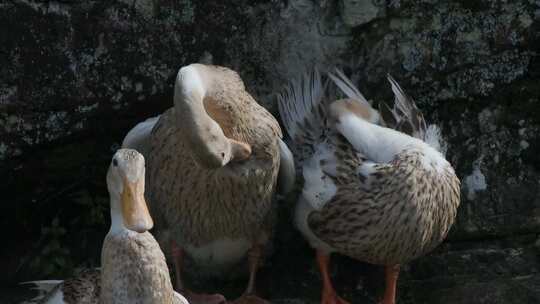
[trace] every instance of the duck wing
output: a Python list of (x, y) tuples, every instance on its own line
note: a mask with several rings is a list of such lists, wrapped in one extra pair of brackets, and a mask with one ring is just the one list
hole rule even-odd
[(326, 177), (320, 166), (320, 162), (333, 163), (332, 148), (336, 134), (329, 126), (327, 111), (327, 102), (325, 94), (325, 85), (318, 70), (312, 72), (292, 81), (278, 97), (278, 107), (281, 119), (289, 136), (288, 145), (291, 149), (296, 165), (302, 173), (304, 180), (303, 193), (310, 205), (315, 208), (319, 208), (326, 203), (333, 193), (332, 185)]
[(409, 233), (412, 226), (407, 224), (420, 225), (417, 209), (402, 202), (417, 195), (414, 189), (416, 180), (412, 176), (415, 168), (406, 164), (399, 165), (374, 163), (369, 161), (362, 155), (351, 148), (338, 150), (335, 154), (337, 159), (347, 159), (338, 164), (337, 168), (326, 168), (323, 164), (322, 169), (335, 186), (335, 193), (322, 208), (311, 213), (308, 218), (309, 225), (315, 235), (340, 253), (369, 262), (377, 264), (383, 264), (393, 260), (401, 261), (401, 257), (406, 255), (399, 250), (405, 250), (397, 241), (404, 227)]
[[(429, 251), (445, 236), (455, 217), (456, 207), (450, 207), (447, 211), (435, 206), (430, 202), (447, 201), (459, 196), (459, 183), (454, 183), (449, 188), (444, 176), (440, 182), (432, 175), (425, 171), (418, 151), (405, 150), (395, 154), (384, 162), (377, 162), (347, 140), (356, 130), (340, 131), (329, 125), (325, 102), (331, 99), (324, 94), (321, 80), (316, 72), (299, 81), (292, 82), (280, 99), (280, 112), (287, 130), (292, 139), (292, 147), (301, 166), (304, 179), (303, 198), (313, 207), (308, 216), (307, 223), (312, 233), (332, 249), (355, 258), (377, 264), (400, 263)], [(342, 73), (330, 78), (347, 94), (361, 103), (368, 102)], [(451, 181), (454, 177), (452, 170), (445, 173)], [(393, 91), (403, 97), (402, 91)]]
[[(386, 162), (377, 162), (361, 150), (360, 145), (354, 142), (354, 133), (362, 130), (346, 129), (340, 128), (340, 135), (348, 139), (346, 144), (337, 145), (333, 152), (337, 166), (328, 168), (326, 164), (321, 164), (322, 171), (331, 179), (335, 187), (335, 194), (321, 209), (311, 213), (308, 222), (314, 234), (319, 238), (343, 254), (376, 264), (402, 263), (430, 251), (445, 238), (454, 220), (459, 202), (459, 182), (450, 166), (445, 166), (439, 171), (433, 171), (424, 164), (424, 154), (439, 154), (428, 150), (432, 148), (406, 149), (399, 149)], [(395, 96), (395, 105), (393, 110), (397, 131), (404, 127), (411, 130), (410, 134), (436, 148), (434, 143), (440, 143), (440, 132), (430, 133), (439, 129), (435, 126), (427, 127), (421, 111), (417, 108), (413, 100), (406, 95), (394, 79), (388, 76)], [(388, 133), (396, 140), (403, 140), (414, 143), (407, 135), (393, 131)], [(388, 145), (380, 148), (388, 150)], [(369, 155), (376, 156), (371, 150)], [(342, 80), (346, 77), (340, 74)], [(430, 134), (437, 135), (430, 138)]]
[(409, 135), (422, 140), (435, 149), (444, 155), (448, 146), (442, 137), (440, 128), (435, 124), (427, 124), (423, 114), (411, 97), (407, 95), (394, 78), (388, 74), (387, 78), (391, 85), (391, 88), (394, 94), (394, 104), (392, 110), (384, 103), (379, 103), (379, 111), (382, 115), (388, 127)]
[(82, 271), (79, 275), (73, 278), (62, 281), (58, 280), (34, 281), (22, 283), (20, 284), (28, 284), (40, 292), (40, 295), (26, 303), (55, 304), (98, 304), (100, 295), (100, 269), (87, 269)]
[(279, 169), (277, 189), (279, 194), (284, 195), (290, 192), (294, 188), (296, 177), (294, 158), (292, 153), (285, 142), (281, 138), (278, 139), (280, 154), (280, 165)]
[(343, 72), (342, 70), (336, 68), (334, 73), (328, 73), (328, 76), (333, 82), (347, 97), (355, 100), (361, 104), (365, 106), (370, 106), (369, 102), (353, 83)]
[(316, 69), (310, 74), (297, 79), (293, 80), (278, 97), (278, 107), (281, 119), (290, 138), (288, 145), (291, 149), (296, 161), (300, 166), (315, 153), (317, 144), (325, 140), (329, 131), (324, 97), (325, 86), (322, 82), (320, 73)]
[[(349, 251), (354, 253), (362, 248), (357, 243), (359, 234), (365, 234), (363, 230), (369, 232), (369, 219), (378, 216), (381, 203), (373, 198), (373, 188), (378, 188), (383, 196), (391, 190), (384, 188), (381, 178), (390, 165), (379, 164), (369, 161), (365, 155), (356, 151), (346, 138), (335, 129), (330, 127), (327, 111), (329, 96), (325, 96), (324, 87), (320, 74), (315, 70), (314, 72), (290, 83), (278, 99), (280, 114), (287, 132), (291, 138), (290, 146), (300, 167), (304, 181), (301, 199), (306, 201), (310, 207), (307, 223), (310, 231), (324, 243), (334, 250), (344, 253)], [(350, 91), (351, 96), (361, 96), (356, 89), (352, 88), (350, 82), (344, 80), (344, 76), (339, 73), (334, 78)], [(320, 243), (309, 239), (312, 244)]]

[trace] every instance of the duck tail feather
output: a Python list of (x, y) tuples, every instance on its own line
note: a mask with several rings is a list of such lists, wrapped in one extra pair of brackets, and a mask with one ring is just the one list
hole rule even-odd
[(52, 303), (50, 304), (62, 303), (55, 296), (60, 293), (61, 295), (61, 286), (63, 282), (62, 280), (39, 280), (35, 281), (20, 282), (19, 285), (25, 285), (30, 289), (38, 292), (38, 295), (31, 299), (20, 304), (33, 304)]
[(399, 131), (401, 131), (422, 140), (440, 152), (444, 155), (447, 149), (447, 143), (444, 141), (440, 127), (434, 124), (427, 125), (422, 112), (420, 110), (416, 105), (413, 99), (408, 96), (393, 77), (388, 74), (387, 77), (392, 86), (392, 90), (395, 96), (395, 101), (394, 106), (391, 110), (393, 117), (396, 122), (393, 128)]
[(442, 132), (440, 127), (434, 124), (430, 124), (427, 128), (423, 140), (429, 145), (438, 151), (444, 156), (445, 156), (447, 151), (448, 146), (447, 142), (443, 139)]
[(329, 77), (340, 89), (347, 97), (358, 101), (365, 106), (370, 106), (370, 104), (364, 96), (346, 75), (340, 69), (336, 68), (335, 70), (335, 74), (328, 72)]
[(395, 98), (394, 106), (392, 112), (397, 121), (396, 125), (399, 131), (402, 131), (410, 135), (424, 140), (425, 134), (427, 127), (423, 114), (416, 105), (413, 99), (408, 96), (393, 77), (388, 73), (387, 78), (391, 85)]
[(301, 160), (306, 158), (313, 154), (315, 145), (324, 138), (324, 133), (327, 127), (325, 96), (325, 90), (327, 82), (323, 83), (318, 69), (314, 69), (311, 73), (305, 74), (298, 79), (292, 80), (278, 96), (278, 108), (282, 122), (288, 134), (292, 141), (289, 145), (294, 152), (293, 154)]

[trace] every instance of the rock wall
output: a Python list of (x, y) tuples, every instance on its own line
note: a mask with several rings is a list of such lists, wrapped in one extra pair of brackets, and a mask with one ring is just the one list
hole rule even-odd
[[(275, 113), (275, 94), (287, 80), (318, 64), (322, 68), (337, 64), (353, 77), (367, 97), (377, 102), (390, 100), (392, 94), (384, 76), (390, 72), (421, 107), (428, 119), (441, 125), (448, 144), (447, 155), (462, 180), (462, 205), (449, 241), (435, 253), (408, 266), (402, 281), (401, 303), (532, 303), (540, 301), (539, 263), (540, 189), (540, 1), (335, 0), (209, 1), (181, 0), (47, 1), (13, 0), (0, 3), (0, 175), (4, 181), (0, 187), (4, 197), (2, 229), (18, 231), (7, 236), (7, 249), (0, 254), (17, 275), (8, 276), (8, 281), (24, 278), (24, 274), (54, 274), (81, 261), (73, 257), (91, 252), (95, 262), (107, 220), (106, 192), (103, 181), (107, 162), (124, 134), (134, 123), (171, 107), (173, 79), (179, 67), (197, 60), (204, 54), (213, 58), (213, 62), (239, 71), (247, 86), (262, 104)], [(308, 248), (286, 223), (269, 273), (286, 266), (307, 273), (267, 284), (277, 291), (268, 293), (275, 299), (295, 298), (318, 300), (318, 276), (314, 273)], [(372, 301), (375, 293), (361, 282), (365, 266), (359, 266), (358, 273), (348, 273), (349, 260), (341, 261), (336, 275), (348, 277), (343, 289), (352, 296)], [(65, 259), (49, 270), (30, 266), (45, 249), (57, 252)], [(279, 253), (292, 246), (302, 252), (290, 257)], [(90, 231), (95, 235), (93, 241), (77, 242)], [(60, 240), (58, 246), (47, 249), (51, 238)]]

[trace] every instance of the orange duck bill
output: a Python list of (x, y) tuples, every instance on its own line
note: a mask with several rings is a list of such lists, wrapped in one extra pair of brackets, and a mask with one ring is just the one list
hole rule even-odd
[(124, 223), (127, 229), (137, 232), (142, 233), (153, 228), (153, 221), (148, 210), (144, 196), (144, 184), (141, 179), (135, 182), (130, 182), (125, 177), (123, 191), (121, 197), (121, 206)]

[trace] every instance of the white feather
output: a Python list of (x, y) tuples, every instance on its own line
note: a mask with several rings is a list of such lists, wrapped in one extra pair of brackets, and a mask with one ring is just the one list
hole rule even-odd
[(175, 303), (189, 304), (188, 300), (182, 295), (176, 292), (174, 292), (174, 296), (177, 301)]
[(363, 95), (349, 79), (345, 75), (342, 71), (336, 68), (336, 75), (332, 74), (333, 73), (328, 73), (328, 75), (332, 80), (342, 91), (346, 96), (350, 98), (358, 101), (364, 105), (370, 107), (370, 105), (368, 101)]
[(387, 79), (391, 84), (391, 88), (395, 96), (395, 106), (404, 114), (408, 114), (408, 109), (409, 101), (401, 87), (399, 85), (391, 75), (387, 75)]
[(180, 69), (177, 75), (177, 81), (180, 85), (174, 88), (179, 89), (179, 93), (187, 99), (191, 101), (193, 97), (197, 99), (204, 98), (206, 94), (207, 82), (209, 77), (200, 68), (201, 65), (197, 64), (191, 64)]
[[(278, 107), (281, 119), (289, 135), (292, 139), (296, 138), (298, 134), (307, 132), (314, 133), (315, 137), (319, 136), (322, 131), (322, 117), (320, 117), (319, 112), (315, 111), (315, 107), (321, 102), (324, 93), (324, 89), (319, 72), (316, 69), (311, 75), (305, 75), (300, 79), (293, 80), (282, 94), (278, 95)], [(314, 129), (308, 130), (303, 130), (305, 120), (309, 122)]]
[(372, 173), (376, 172), (377, 170), (375, 167), (377, 164), (373, 162), (368, 161), (364, 161), (356, 170), (356, 173), (361, 175), (365, 177), (369, 177)]
[(230, 270), (230, 267), (238, 263), (246, 256), (247, 252), (252, 245), (252, 242), (246, 239), (233, 239), (225, 238), (223, 239), (215, 240), (200, 247), (196, 247), (188, 244), (184, 244), (184, 248), (189, 255), (198, 266), (200, 273), (203, 273), (213, 275), (221, 275), (225, 271)]
[(336, 123), (336, 128), (353, 146), (356, 150), (366, 155), (371, 160), (380, 163), (386, 163), (391, 161), (397, 153), (401, 152), (401, 148), (410, 142), (413, 138), (399, 136), (401, 134), (393, 130), (384, 128), (376, 128), (376, 126), (352, 114), (347, 114), (340, 117), (338, 123)]
[(122, 148), (129, 148), (134, 149), (141, 153), (144, 157), (148, 157), (148, 154), (150, 150), (150, 138), (151, 132), (153, 128), (159, 119), (160, 115), (155, 117), (149, 118), (143, 122), (140, 123), (130, 130), (124, 139), (122, 144)]
[(38, 280), (36, 281), (29, 281), (20, 283), (20, 285), (31, 285), (31, 289), (40, 291), (49, 292), (55, 287), (63, 282), (63, 280)]
[(278, 180), (278, 189), (280, 194), (284, 195), (290, 192), (293, 188), (295, 183), (295, 179), (296, 175), (293, 155), (285, 143), (279, 138), (280, 156), (280, 164)]
[[(322, 143), (316, 146), (315, 154), (303, 164), (302, 172), (304, 179), (304, 185), (302, 194), (309, 203), (315, 210), (319, 210), (335, 195), (337, 188), (332, 179), (327, 174), (336, 175), (336, 163), (331, 148), (324, 143)], [(321, 160), (325, 160), (324, 168), (321, 167)]]
[(425, 132), (424, 139), (425, 142), (443, 155), (446, 155), (447, 147), (445, 141), (443, 140), (440, 128), (436, 125), (432, 124), (433, 125), (429, 125)]
[(312, 205), (305, 197), (301, 195), (298, 202), (296, 206), (295, 217), (295, 223), (300, 232), (301, 232), (308, 241), (310, 243), (311, 247), (316, 249), (321, 250), (328, 254), (334, 251), (331, 246), (326, 243), (318, 238), (313, 232), (309, 226), (308, 219), (309, 215), (315, 210)]
[(392, 76), (388, 74), (387, 77), (388, 81), (391, 83), (391, 87), (395, 97), (394, 107), (392, 111), (395, 118), (398, 122), (405, 120), (410, 122), (414, 127), (412, 136), (420, 139), (425, 140), (426, 133), (427, 129), (425, 120), (421, 112), (417, 107), (413, 99), (406, 95), (404, 91), (397, 82)]
[(429, 170), (434, 169), (439, 170), (449, 165), (445, 158), (436, 150), (421, 140), (397, 131), (370, 123), (358, 118), (357, 116), (350, 114), (342, 116), (336, 126), (338, 130), (353, 146), (357, 150), (365, 154), (371, 160), (378, 163), (388, 163), (392, 161), (397, 154), (405, 150), (418, 150), (424, 154), (423, 161), (424, 167)]
[(40, 280), (36, 281), (31, 281), (19, 283), (22, 285), (30, 285), (30, 288), (39, 292), (37, 296), (30, 300), (20, 304), (32, 304), (36, 303), (55, 304), (64, 304), (63, 298), (63, 294), (61, 288), (54, 290), (58, 285), (62, 284), (63, 280)]
[(65, 303), (63, 299), (63, 293), (61, 289), (62, 288), (58, 288), (52, 295), (45, 303), (46, 304), (63, 304)]

